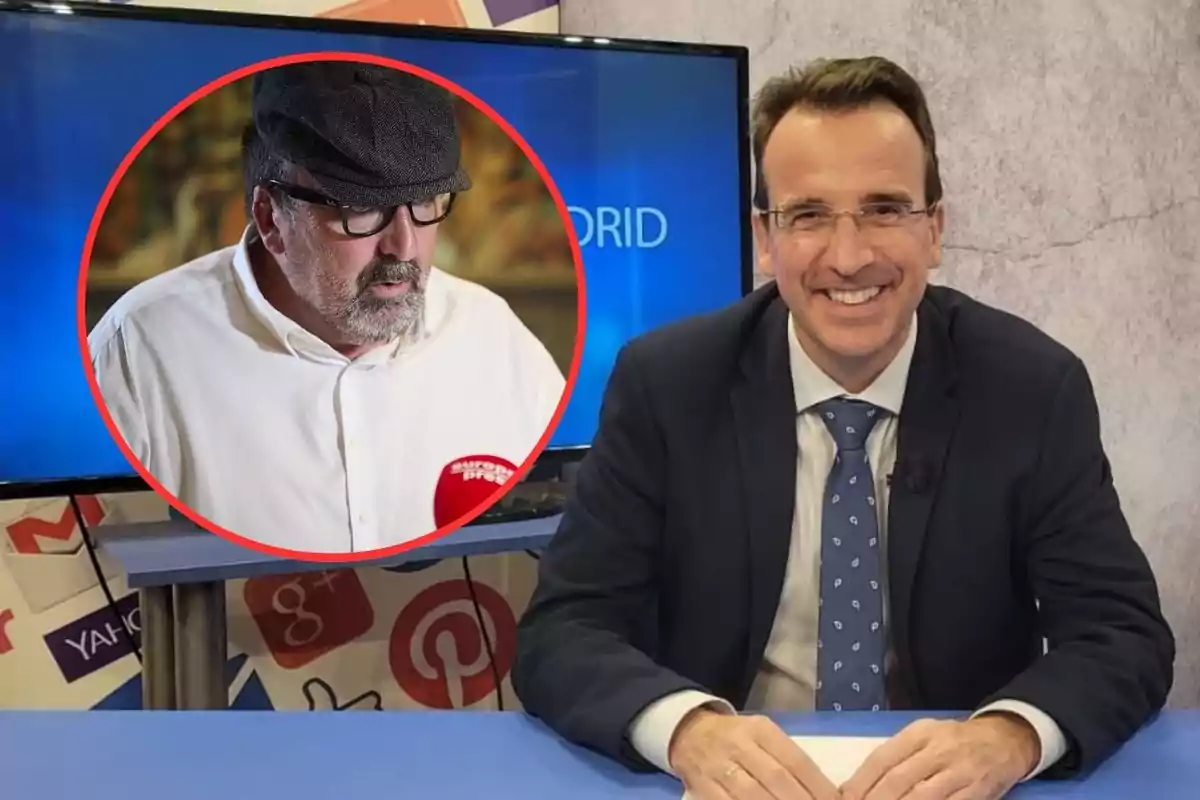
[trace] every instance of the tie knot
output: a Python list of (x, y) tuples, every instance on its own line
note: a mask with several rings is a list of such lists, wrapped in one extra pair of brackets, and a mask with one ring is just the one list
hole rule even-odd
[(881, 415), (881, 410), (869, 403), (845, 398), (836, 398), (818, 404), (816, 408), (838, 447), (839, 452), (862, 450), (873, 427)]

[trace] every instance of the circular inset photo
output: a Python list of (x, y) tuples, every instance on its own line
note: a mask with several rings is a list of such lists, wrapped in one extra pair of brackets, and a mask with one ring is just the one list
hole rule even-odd
[(564, 411), (582, 351), (586, 306), (580, 250), (565, 204), (535, 152), (492, 108), (450, 81), (408, 64), (368, 55), (319, 53), (258, 63), (199, 88), (151, 128), (121, 164), (95, 214), (81, 266), (79, 325), (89, 383), (110, 432), (141, 476), (177, 510), (216, 534), (275, 555), (329, 561), (355, 561), (400, 552), (451, 532), (495, 505), (534, 464)]

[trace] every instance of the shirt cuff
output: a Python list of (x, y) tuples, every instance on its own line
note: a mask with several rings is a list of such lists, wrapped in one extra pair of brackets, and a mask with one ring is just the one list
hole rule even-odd
[(973, 714), (972, 718), (988, 713), (999, 712), (1006, 712), (1017, 715), (1029, 723), (1036, 733), (1041, 745), (1041, 755), (1038, 765), (1022, 780), (1027, 781), (1037, 776), (1061, 759), (1066, 753), (1068, 746), (1065, 735), (1054, 719), (1044, 712), (1030, 704), (1014, 700), (1000, 700), (982, 708)]
[(688, 714), (703, 706), (708, 706), (714, 710), (735, 715), (736, 710), (725, 700), (694, 690), (683, 690), (663, 697), (650, 704), (635, 718), (629, 729), (628, 738), (634, 749), (644, 758), (663, 772), (674, 775), (669, 762), (669, 749), (676, 729)]

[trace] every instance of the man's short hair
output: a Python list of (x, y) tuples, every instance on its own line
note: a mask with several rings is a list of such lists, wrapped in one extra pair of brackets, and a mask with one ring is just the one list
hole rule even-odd
[(762, 157), (768, 139), (783, 117), (796, 107), (822, 111), (846, 111), (858, 109), (877, 101), (889, 102), (899, 108), (913, 124), (924, 146), (926, 161), (925, 190), (927, 206), (941, 200), (943, 191), (939, 170), (934, 129), (923, 91), (917, 81), (898, 65), (883, 57), (873, 56), (853, 59), (819, 59), (768, 80), (755, 97), (751, 113), (752, 152), (756, 165), (754, 206), (765, 211), (768, 206), (767, 190), (762, 170)]

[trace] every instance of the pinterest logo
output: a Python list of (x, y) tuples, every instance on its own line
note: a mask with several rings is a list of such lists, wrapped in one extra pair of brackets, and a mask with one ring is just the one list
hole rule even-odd
[[(453, 580), (434, 584), (416, 595), (397, 617), (389, 641), (389, 663), (397, 683), (415, 701), (427, 707), (443, 709), (465, 708), (481, 701), (494, 691), (494, 678), (471, 598), (470, 588), (465, 580)], [(501, 681), (508, 672), (515, 652), (516, 623), (512, 610), (503, 596), (487, 585), (475, 582), (475, 589)]]

